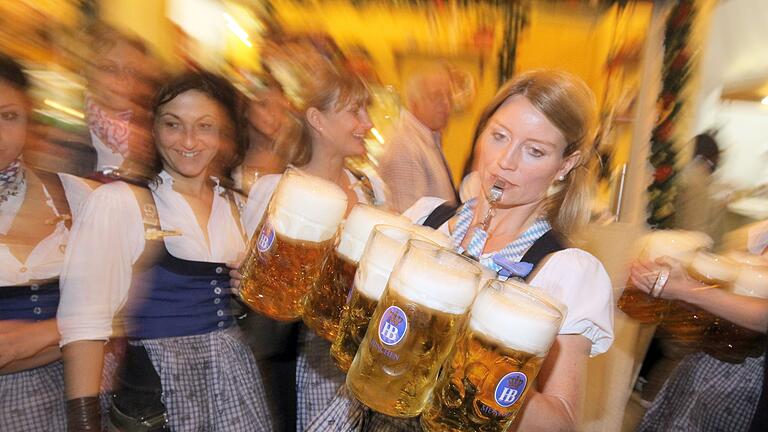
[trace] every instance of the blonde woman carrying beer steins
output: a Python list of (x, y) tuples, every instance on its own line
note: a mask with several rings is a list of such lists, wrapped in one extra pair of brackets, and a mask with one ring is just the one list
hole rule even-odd
[[(369, 172), (362, 179), (359, 173), (354, 173), (345, 166), (345, 158), (365, 155), (364, 138), (372, 125), (367, 113), (368, 93), (363, 83), (358, 77), (332, 65), (325, 60), (315, 58), (318, 54), (308, 50), (303, 55), (314, 59), (312, 70), (298, 69), (293, 71), (299, 84), (292, 90), (294, 111), (294, 130), (287, 133), (295, 138), (293, 150), (289, 149), (291, 168), (301, 173), (333, 183), (341, 188), (347, 196), (348, 212), (356, 203), (364, 203), (380, 207), (385, 205), (386, 195), (383, 183)], [(345, 376), (335, 365), (329, 354), (330, 344), (299, 324), (295, 382), (296, 396), (295, 430), (305, 430), (309, 424), (328, 404), (344, 381)], [(282, 175), (263, 175), (254, 184), (250, 192), (245, 214), (246, 231), (250, 237), (260, 224)], [(275, 384), (276, 392), (294, 391), (290, 378), (283, 376)], [(283, 428), (293, 430), (291, 407), (281, 410)], [(233, 273), (234, 281), (241, 276), (237, 273)], [(285, 370), (285, 364), (277, 366)]]
[[(582, 80), (564, 72), (543, 70), (520, 74), (502, 87), (481, 116), (475, 135), (478, 152), (478, 172), (482, 186), (480, 195), (470, 199), (458, 208), (444, 205), (442, 200), (425, 196), (404, 213), (411, 219), (450, 234), (458, 251), (472, 257), (503, 277), (519, 277), (563, 303), (568, 310), (561, 329), (536, 381), (530, 390), (518, 418), (517, 429), (526, 431), (577, 430), (586, 382), (587, 358), (606, 352), (613, 340), (613, 302), (610, 280), (603, 266), (595, 257), (580, 249), (567, 246), (567, 237), (588, 220), (590, 210), (591, 172), (587, 165), (592, 153), (592, 123), (595, 116), (594, 95)], [(396, 419), (369, 412), (346, 395), (340, 394), (312, 430), (350, 430), (355, 429), (385, 431), (409, 430), (416, 426), (413, 420)]]

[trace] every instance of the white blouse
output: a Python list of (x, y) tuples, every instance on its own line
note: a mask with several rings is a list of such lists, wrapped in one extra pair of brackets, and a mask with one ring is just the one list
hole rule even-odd
[[(251, 237), (261, 221), (271, 198), (283, 174), (270, 174), (258, 178), (250, 190), (243, 218), (244, 222), (244, 227), (249, 238)], [(368, 202), (368, 198), (362, 188), (357, 186), (358, 180), (351, 172), (345, 169), (347, 175), (355, 193), (359, 203), (366, 203), (377, 206), (384, 206), (386, 203), (387, 192), (386, 187), (379, 177), (372, 172), (366, 171), (366, 176), (368, 176), (372, 186), (375, 202), (372, 203)]]
[[(123, 182), (114, 182), (100, 187), (93, 192), (83, 207), (81, 216), (74, 224), (61, 277), (62, 296), (57, 315), (62, 345), (79, 340), (107, 340), (112, 334), (112, 319), (126, 301), (131, 283), (133, 266), (144, 250), (145, 236), (142, 214), (135, 196), (129, 185)], [(164, 237), (166, 250), (175, 257), (186, 260), (227, 263), (236, 260), (246, 245), (224, 190), (216, 184), (211, 213), (206, 229), (210, 241), (209, 245), (191, 207), (181, 194), (173, 190), (173, 178), (165, 172), (160, 172), (160, 183), (151, 187), (162, 231), (178, 230), (182, 235)]]
[[(529, 283), (549, 294), (567, 306), (568, 310), (560, 331), (561, 335), (582, 335), (592, 342), (590, 356), (595, 356), (608, 350), (614, 340), (613, 324), (614, 300), (610, 278), (601, 262), (588, 252), (575, 248), (569, 248), (554, 253), (545, 261)], [(419, 200), (403, 214), (415, 223), (422, 223), (432, 211), (445, 201), (441, 198), (427, 197)], [(450, 234), (447, 222), (440, 227), (440, 231)], [(496, 251), (492, 251), (483, 255), (484, 258)]]
[[(25, 284), (32, 280), (51, 279), (59, 276), (62, 268), (69, 232), (66, 227), (64, 220), (59, 220), (53, 232), (38, 243), (23, 263), (18, 260), (11, 252), (7, 245), (0, 243), (0, 286), (8, 286)], [(63, 186), (66, 198), (70, 207), (71, 217), (76, 220), (79, 216), (80, 207), (92, 190), (85, 180), (68, 174), (58, 174)], [(26, 195), (26, 186), (20, 193), (0, 205), (0, 234), (7, 234), (11, 227), (22, 205)], [(46, 198), (46, 204), (56, 216), (60, 216), (47, 189), (43, 188)]]

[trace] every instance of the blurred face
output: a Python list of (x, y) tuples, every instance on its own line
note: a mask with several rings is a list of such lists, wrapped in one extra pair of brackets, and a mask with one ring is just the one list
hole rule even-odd
[(523, 96), (512, 96), (492, 116), (478, 140), (479, 152), (479, 168), (483, 192), (487, 191), (500, 179), (504, 189), (499, 207), (513, 207), (539, 203), (545, 198), (548, 188), (561, 176), (567, 175), (578, 160), (578, 151), (567, 157), (562, 156), (566, 146), (565, 138), (559, 130)]
[(331, 146), (343, 157), (364, 155), (366, 150), (364, 144), (365, 135), (373, 127), (365, 105), (352, 103), (337, 111), (331, 109), (326, 112), (320, 112), (321, 130), (321, 134), (324, 138), (327, 144)]
[(419, 120), (423, 124), (433, 131), (439, 131), (445, 128), (451, 113), (450, 82), (447, 75), (438, 74), (423, 80), (419, 95), (411, 102), (410, 107), (411, 111)]
[(279, 131), (285, 126), (287, 119), (288, 102), (281, 92), (273, 89), (269, 89), (256, 95), (255, 99), (250, 103), (248, 111), (248, 119), (249, 125), (271, 139), (275, 139)]
[(140, 82), (139, 72), (145, 59), (144, 53), (121, 41), (95, 56), (89, 69), (89, 89), (98, 103), (106, 109), (114, 111), (125, 111), (133, 108), (132, 100)]
[(0, 79), (0, 169), (4, 169), (10, 164), (20, 155), (26, 140), (28, 100), (24, 92)]
[(162, 159), (163, 168), (175, 179), (196, 179), (205, 178), (208, 174), (208, 169), (220, 148), (224, 147), (229, 139), (227, 133), (231, 128), (230, 121), (220, 104), (205, 94), (195, 90), (191, 90), (180, 94), (159, 109), (155, 122), (154, 130), (156, 145)]

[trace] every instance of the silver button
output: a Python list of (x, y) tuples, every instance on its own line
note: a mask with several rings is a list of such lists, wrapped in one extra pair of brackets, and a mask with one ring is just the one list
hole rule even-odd
[(224, 326), (224, 322), (223, 321), (219, 321), (217, 324), (218, 327), (221, 328)]
[(224, 272), (224, 268), (222, 267), (217, 267), (215, 270), (216, 273), (219, 274), (223, 273)]
[(37, 315), (41, 314), (42, 311), (40, 307), (36, 307), (33, 309), (33, 313)]
[(221, 299), (219, 298), (215, 298), (214, 300), (214, 304), (219, 304), (221, 301)]
[(39, 285), (37, 284), (33, 284), (30, 286), (30, 290), (33, 291), (37, 291), (39, 289)]
[(211, 280), (210, 283), (211, 286), (216, 286), (218, 285), (218, 281), (216, 280)]
[(214, 293), (218, 295), (221, 294), (221, 289), (220, 287), (216, 287), (214, 290)]
[(33, 302), (37, 302), (38, 300), (38, 295), (34, 294), (30, 296), (30, 300)]
[(221, 317), (222, 316), (224, 315), (224, 311), (220, 309), (218, 310), (217, 311), (217, 316)]

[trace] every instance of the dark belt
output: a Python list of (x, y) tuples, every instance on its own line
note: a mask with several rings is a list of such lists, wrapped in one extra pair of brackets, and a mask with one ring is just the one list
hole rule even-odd
[(167, 423), (166, 408), (162, 400), (162, 387), (160, 379), (144, 347), (128, 344), (120, 367), (116, 376), (116, 390), (112, 397), (112, 404), (109, 415), (109, 430), (113, 432), (153, 432), (170, 431)]

